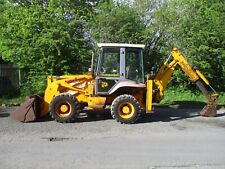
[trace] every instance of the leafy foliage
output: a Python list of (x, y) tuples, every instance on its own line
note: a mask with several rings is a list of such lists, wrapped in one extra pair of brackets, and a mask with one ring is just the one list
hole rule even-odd
[[(220, 0), (204, 0), (200, 1), (196, 0), (166, 0), (162, 1), (152, 0), (140, 0), (132, 1), (132, 4), (124, 0), (119, 1), (107, 0), (78, 0), (74, 1), (56, 0), (34, 0), (30, 1), (20, 0), (2, 0), (0, 3), (0, 58), (17, 65), (25, 71), (26, 75), (23, 89), (29, 93), (34, 93), (38, 91), (42, 91), (45, 86), (46, 76), (52, 74), (56, 75), (80, 73), (85, 71), (90, 63), (90, 55), (93, 42), (113, 42), (142, 43), (146, 43), (145, 58), (145, 71), (148, 73), (152, 71), (156, 72), (168, 55), (173, 47), (178, 47), (183, 53), (192, 65), (197, 65), (211, 82), (214, 87), (221, 91), (225, 90), (224, 82), (225, 78), (225, 15), (224, 11), (225, 7), (225, 2)], [(173, 75), (171, 86), (193, 89), (193, 85), (184, 73), (178, 70)]]
[[(224, 11), (225, 5), (225, 1), (213, 0), (202, 0), (204, 1), (192, 0), (188, 1), (182, 0), (177, 1), (169, 0), (162, 4), (161, 7), (154, 11), (152, 19), (154, 21), (149, 28), (150, 35), (156, 34), (153, 49), (157, 49), (161, 54), (168, 53), (174, 47), (178, 47), (184, 54), (192, 65), (197, 65), (217, 89), (224, 90), (225, 71), (225, 21), (225, 15)], [(180, 86), (192, 88), (192, 85), (186, 76), (185, 77), (181, 71), (176, 71), (171, 84), (173, 86)]]
[(225, 71), (224, 73), (225, 67), (225, 22), (224, 24), (225, 16), (224, 10), (225, 6), (225, 2), (208, 0), (200, 1), (194, 0), (190, 3), (195, 4), (195, 8), (191, 7), (191, 5), (184, 2), (182, 3), (187, 6), (185, 10), (186, 16), (180, 19), (183, 24), (180, 28), (180, 31), (178, 35), (179, 37), (180, 46), (187, 48), (187, 54), (190, 58), (194, 65), (198, 65), (207, 76), (214, 86), (221, 89), (225, 87), (223, 82), (225, 81)]
[(145, 29), (145, 25), (143, 21), (141, 19), (140, 13), (134, 7), (130, 7), (129, 4), (125, 3), (113, 3), (113, 1), (107, 1), (99, 4), (96, 10), (96, 13), (91, 24), (91, 33), (95, 41), (100, 42), (114, 42), (114, 43), (118, 42), (135, 43), (139, 43), (143, 41), (143, 33)]
[(16, 64), (20, 67), (25, 69), (27, 73), (26, 80), (28, 89), (35, 93), (38, 90), (42, 90), (44, 86), (46, 76), (50, 74), (58, 75), (71, 73), (75, 73), (84, 71), (83, 66), (88, 63), (88, 59), (90, 46), (87, 38), (85, 34), (87, 22), (90, 18), (91, 8), (90, 4), (83, 1), (76, 1), (72, 2), (60, 0), (62, 1), (49, 0), (51, 1), (32, 1), (34, 3), (29, 3), (30, 1), (17, 1), (9, 3), (5, 3), (5, 9), (1, 12), (0, 33), (0, 46), (1, 54), (4, 59)]

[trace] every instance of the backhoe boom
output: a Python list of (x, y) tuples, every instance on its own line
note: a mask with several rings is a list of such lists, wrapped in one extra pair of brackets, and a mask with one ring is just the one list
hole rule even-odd
[[(165, 63), (163, 65), (160, 69), (158, 73), (156, 75), (154, 79), (151, 79), (147, 80), (147, 91), (146, 108), (148, 113), (149, 111), (150, 113), (152, 104), (149, 103), (149, 101), (156, 102), (160, 102), (164, 96), (164, 92), (176, 67), (178, 65), (192, 81), (196, 84), (207, 99), (208, 103), (206, 107), (204, 107), (200, 114), (206, 116), (215, 116), (216, 112), (218, 97), (219, 96), (215, 91), (210, 85), (208, 81), (202, 73), (197, 68), (193, 69), (184, 57), (179, 51), (176, 47), (171, 52), (172, 60), (169, 64)], [(212, 89), (214, 93), (213, 94), (209, 94), (209, 93), (204, 86), (202, 82), (202, 81)], [(149, 89), (149, 84), (153, 83), (151, 82), (152, 80), (154, 84), (150, 87), (153, 87)], [(152, 97), (150, 101), (150, 97), (151, 92), (149, 91), (152, 91)]]

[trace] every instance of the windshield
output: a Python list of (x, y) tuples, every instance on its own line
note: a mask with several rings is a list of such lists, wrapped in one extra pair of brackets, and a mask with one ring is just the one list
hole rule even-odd
[(104, 49), (103, 50), (101, 63), (100, 70), (100, 76), (111, 76), (118, 77), (120, 72), (120, 48), (106, 48)]

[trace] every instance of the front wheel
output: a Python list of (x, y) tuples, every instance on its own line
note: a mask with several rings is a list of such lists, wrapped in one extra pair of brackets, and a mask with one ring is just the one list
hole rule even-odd
[(57, 96), (52, 100), (52, 101), (50, 105), (50, 115), (55, 121), (63, 123), (67, 123), (74, 122), (78, 116), (81, 110), (80, 109), (80, 105), (77, 100), (77, 99), (72, 96), (73, 95), (66, 94), (61, 94)]
[(131, 95), (127, 95), (127, 94), (125, 95), (121, 95), (115, 98), (116, 99), (112, 102), (111, 109), (111, 114), (114, 119), (118, 122), (128, 124), (134, 123), (140, 118), (141, 114), (141, 108), (138, 101)]

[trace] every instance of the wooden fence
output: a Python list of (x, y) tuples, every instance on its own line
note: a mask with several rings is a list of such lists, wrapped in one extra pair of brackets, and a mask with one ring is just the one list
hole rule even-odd
[(5, 95), (10, 95), (17, 91), (21, 84), (21, 73), (20, 69), (12, 65), (2, 64), (0, 64), (0, 96)]

